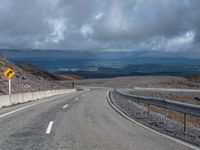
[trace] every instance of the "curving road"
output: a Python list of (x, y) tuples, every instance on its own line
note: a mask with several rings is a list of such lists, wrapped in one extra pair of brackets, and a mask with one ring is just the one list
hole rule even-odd
[(110, 106), (107, 102), (106, 97), (107, 88), (99, 88), (88, 91), (81, 91), (71, 94), (57, 96), (29, 103), (6, 108), (0, 109), (0, 149), (3, 150), (78, 150), (181, 150), (189, 150), (189, 148), (148, 130), (125, 119), (114, 110)]

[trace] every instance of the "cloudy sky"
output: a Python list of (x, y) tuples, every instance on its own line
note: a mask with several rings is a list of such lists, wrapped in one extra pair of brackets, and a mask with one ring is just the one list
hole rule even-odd
[(102, 49), (105, 50), (145, 50), (171, 52), (181, 52), (200, 51), (200, 0), (1, 0), (0, 7), (0, 48), (28, 48), (51, 49), (73, 49), (96, 50)]

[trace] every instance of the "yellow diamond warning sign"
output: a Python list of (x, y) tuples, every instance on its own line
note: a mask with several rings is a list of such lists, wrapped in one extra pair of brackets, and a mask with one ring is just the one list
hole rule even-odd
[(5, 72), (4, 73), (5, 76), (9, 79), (11, 79), (15, 74), (15, 73), (11, 68), (7, 68)]

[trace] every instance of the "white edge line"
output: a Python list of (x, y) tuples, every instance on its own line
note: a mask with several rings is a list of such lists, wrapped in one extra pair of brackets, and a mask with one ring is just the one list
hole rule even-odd
[(63, 109), (67, 107), (69, 105), (67, 104), (62, 107)]
[[(44, 100), (40, 102), (34, 103), (20, 108), (9, 112), (4, 114), (0, 115), (0, 118), (2, 118), (6, 116), (10, 115), (21, 110), (34, 106), (40, 104), (50, 101), (52, 101), (52, 99), (48, 100)], [(68, 94), (68, 93), (67, 92), (67, 94)]]
[(18, 109), (12, 111), (4, 114), (2, 115), (0, 115), (0, 118), (2, 118), (9, 115), (19, 111), (30, 107), (36, 105), (46, 102), (51, 101), (49, 100), (47, 101), (43, 101), (29, 105), (22, 107)]
[(178, 139), (167, 135), (159, 132), (142, 124), (129, 117), (123, 112), (120, 110), (113, 104), (112, 103), (109, 97), (109, 92), (111, 91), (107, 91), (107, 98), (108, 98), (110, 102), (109, 102), (115, 109), (116, 110), (124, 117), (134, 123), (150, 131), (160, 135), (171, 140), (175, 142), (183, 145), (196, 150), (200, 150), (200, 148), (196, 146), (191, 144)]
[(52, 121), (50, 121), (46, 131), (46, 134), (50, 134), (51, 132), (52, 127), (54, 122)]

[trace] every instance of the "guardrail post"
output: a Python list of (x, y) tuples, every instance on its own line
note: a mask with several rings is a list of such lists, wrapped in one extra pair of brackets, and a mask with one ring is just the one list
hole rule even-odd
[(130, 109), (130, 99), (128, 99), (128, 112)]
[(164, 121), (164, 125), (166, 125), (167, 121), (168, 113), (168, 109), (165, 109), (165, 114)]
[(188, 114), (184, 113), (184, 132), (187, 132), (187, 115)]
[(127, 112), (127, 114), (129, 110), (128, 109), (128, 98), (126, 98), (126, 102)]
[(143, 115), (144, 113), (144, 104), (142, 102), (141, 107), (140, 113)]
[(150, 112), (150, 104), (148, 104), (148, 107), (147, 118), (149, 118)]

